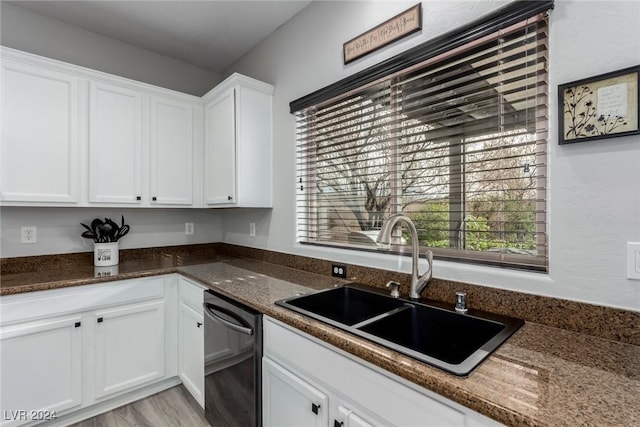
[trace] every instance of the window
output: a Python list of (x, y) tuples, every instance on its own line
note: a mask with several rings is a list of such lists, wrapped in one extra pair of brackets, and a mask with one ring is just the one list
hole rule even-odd
[[(485, 34), (463, 37), (484, 26), (477, 24), (460, 35), (464, 42), (438, 48), (429, 47), (418, 61), (408, 61), (413, 51), (398, 58), (394, 70), (364, 83), (357, 81), (376, 72), (365, 70), (347, 90), (329, 90), (322, 100), (315, 93), (292, 104), (297, 124), (297, 170), (298, 176), (297, 225), (299, 242), (381, 251), (374, 242), (384, 220), (395, 213), (403, 213), (412, 218), (418, 231), (421, 246), (432, 249), (436, 257), (539, 270), (547, 269), (546, 200), (547, 92), (547, 13), (527, 11), (532, 15), (513, 22), (500, 22)], [(397, 245), (389, 249), (400, 252), (410, 236), (397, 236)]]

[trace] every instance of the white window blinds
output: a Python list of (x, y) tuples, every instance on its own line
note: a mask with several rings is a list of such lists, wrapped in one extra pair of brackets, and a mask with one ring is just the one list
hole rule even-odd
[[(297, 229), (299, 242), (372, 250), (390, 250), (376, 246), (375, 240), (384, 220), (393, 214), (401, 212), (411, 217), (417, 227), (421, 246), (432, 249), (436, 257), (542, 270), (547, 268), (546, 203), (547, 92), (547, 14), (538, 14), (463, 44), (373, 82), (297, 111)], [(399, 236), (393, 251), (401, 251), (409, 236)]]

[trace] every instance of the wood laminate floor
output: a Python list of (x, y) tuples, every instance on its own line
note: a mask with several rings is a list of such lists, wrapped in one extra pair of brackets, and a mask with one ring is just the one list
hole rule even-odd
[(179, 385), (144, 399), (132, 403), (94, 417), (73, 425), (72, 427), (179, 427), (209, 427), (202, 409), (183, 386)]

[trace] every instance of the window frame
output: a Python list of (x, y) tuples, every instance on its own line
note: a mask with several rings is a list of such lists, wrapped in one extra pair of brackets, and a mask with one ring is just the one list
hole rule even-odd
[[(468, 49), (474, 42), (479, 43), (499, 30), (525, 22), (530, 18), (546, 12), (553, 7), (553, 1), (517, 1), (501, 9), (462, 28), (427, 42), (399, 55), (318, 91), (292, 102), (289, 107), (293, 113), (324, 106), (328, 103), (335, 103), (338, 98), (346, 99), (354, 94), (399, 75), (404, 75), (414, 68), (420, 68), (429, 63), (435, 63), (453, 55), (460, 49)], [(488, 255), (482, 251), (469, 251), (464, 249), (448, 248), (441, 250), (434, 249), (434, 253), (438, 259), (459, 262), (479, 263), (487, 265), (548, 272), (548, 251), (546, 227), (546, 198), (545, 200), (542, 237), (544, 254), (535, 256), (510, 254), (506, 263), (493, 253)], [(411, 251), (404, 245), (392, 245), (388, 248), (366, 247), (345, 242), (309, 241), (303, 239), (297, 226), (297, 241), (302, 244), (314, 245), (379, 253), (407, 254)], [(308, 165), (307, 174), (316, 166)], [(308, 207), (313, 206), (313, 201), (309, 200)], [(427, 251), (425, 247), (421, 247), (421, 252)], [(298, 187), (302, 187), (302, 177), (300, 181)], [(543, 132), (548, 133), (548, 125)], [(398, 195), (391, 194), (392, 199)], [(548, 111), (549, 105), (547, 101), (546, 106)], [(539, 218), (536, 213), (536, 223)], [(546, 150), (542, 155), (546, 157)], [(543, 191), (547, 188), (545, 183)], [(313, 197), (308, 193), (307, 197)]]

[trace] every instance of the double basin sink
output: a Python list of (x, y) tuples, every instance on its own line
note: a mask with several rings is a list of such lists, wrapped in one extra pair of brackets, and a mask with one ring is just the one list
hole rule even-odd
[(477, 311), (459, 313), (447, 307), (421, 303), (402, 299), (351, 286), (343, 286), (311, 294), (307, 294), (277, 301), (276, 304), (329, 324), (418, 360), (432, 365), (459, 376), (467, 376), (487, 357), (524, 324), (523, 320)]

